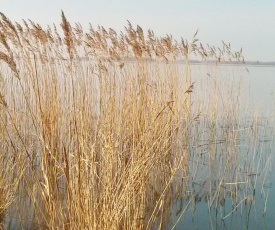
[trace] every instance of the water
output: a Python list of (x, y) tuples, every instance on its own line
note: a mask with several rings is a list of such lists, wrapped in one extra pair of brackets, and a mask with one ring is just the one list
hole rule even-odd
[[(172, 206), (170, 223), (166, 229), (183, 229), (272, 229), (275, 224), (274, 214), (275, 210), (275, 190), (274, 186), (275, 178), (273, 174), (274, 168), (274, 133), (275, 97), (274, 93), (275, 77), (275, 67), (254, 66), (214, 65), (192, 65), (191, 69), (194, 88), (191, 99), (192, 103), (191, 117), (193, 121), (190, 128), (189, 149), (189, 177), (184, 179), (187, 186), (183, 188), (183, 193)], [(19, 229), (15, 209), (7, 218), (7, 225), (11, 229)], [(33, 219), (33, 212), (22, 215), (28, 221)], [(90, 85), (94, 84), (95, 90), (98, 86), (98, 82), (89, 81)], [(33, 229), (36, 223), (28, 223), (29, 229)], [(183, 66), (179, 65), (179, 70), (183, 75)], [(22, 207), (28, 203), (28, 199), (24, 199)], [(69, 106), (73, 100), (68, 100)], [(67, 88), (71, 90), (69, 83)]]
[[(275, 223), (274, 215), (275, 211), (275, 192), (274, 157), (275, 153), (274, 136), (275, 125), (274, 121), (275, 109), (274, 91), (275, 79), (275, 67), (265, 66), (245, 66), (241, 68), (237, 66), (226, 66), (196, 65), (192, 67), (193, 79), (195, 83), (194, 101), (201, 101), (204, 109), (210, 113), (214, 106), (209, 101), (216, 102), (215, 107), (228, 108), (227, 112), (221, 111), (214, 115), (214, 126), (211, 130), (212, 122), (209, 126), (205, 115), (204, 127), (195, 127), (196, 131), (200, 129), (207, 130), (204, 134), (194, 139), (190, 149), (189, 164), (188, 193), (179, 198), (172, 209), (171, 223), (167, 229), (274, 229)], [(209, 90), (213, 87), (218, 84), (218, 88), (211, 94)], [(238, 112), (238, 120), (231, 118)]]

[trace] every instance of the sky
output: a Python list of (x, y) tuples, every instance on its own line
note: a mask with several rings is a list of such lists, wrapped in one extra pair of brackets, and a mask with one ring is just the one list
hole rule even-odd
[(123, 30), (129, 20), (133, 26), (139, 25), (145, 30), (152, 29), (157, 36), (163, 36), (170, 33), (174, 38), (178, 39), (182, 37), (190, 41), (198, 28), (199, 30), (197, 37), (202, 44), (207, 44), (217, 46), (221, 46), (223, 41), (231, 44), (233, 50), (240, 50), (241, 47), (246, 61), (275, 61), (275, 0), (169, 0), (96, 0), (46, 0), (15, 0), (9, 1), (0, 0), (0, 12), (4, 13), (11, 21), (21, 22), (22, 19), (29, 19), (43, 26), (55, 24), (59, 26), (61, 19), (61, 10), (63, 10), (70, 23), (80, 22), (83, 26), (87, 28), (90, 22), (95, 28), (98, 25), (108, 28), (110, 27), (118, 31)]

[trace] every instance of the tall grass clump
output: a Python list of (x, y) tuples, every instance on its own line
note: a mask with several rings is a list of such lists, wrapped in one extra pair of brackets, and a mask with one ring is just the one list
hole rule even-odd
[[(61, 18), (62, 35), (56, 26), (45, 28), (30, 20), (22, 23), (12, 23), (5, 15), (1, 13), (0, 30), (0, 73), (2, 77), (1, 90), (1, 158), (7, 166), (0, 173), (1, 192), (8, 198), (1, 199), (0, 210), (6, 210), (7, 206), (13, 201), (5, 218), (10, 220), (13, 225), (25, 228), (66, 229), (139, 229), (164, 228), (169, 217), (170, 207), (183, 190), (187, 189), (189, 177), (189, 156), (191, 135), (195, 122), (200, 119), (201, 109), (192, 109), (193, 103), (192, 94), (196, 83), (192, 81), (189, 59), (194, 58), (221, 61), (234, 59), (241, 61), (241, 52), (233, 53), (226, 43), (220, 51), (214, 47), (198, 45), (196, 34), (190, 44), (183, 38), (179, 43), (170, 35), (163, 37), (156, 37), (151, 29), (146, 34), (139, 25), (135, 30), (129, 21), (124, 31), (119, 33), (110, 28), (106, 29), (100, 26), (96, 29), (91, 26), (86, 33), (80, 24), (71, 25), (62, 11)], [(183, 69), (180, 69), (178, 60), (184, 60)], [(211, 109), (214, 119), (217, 110)]]

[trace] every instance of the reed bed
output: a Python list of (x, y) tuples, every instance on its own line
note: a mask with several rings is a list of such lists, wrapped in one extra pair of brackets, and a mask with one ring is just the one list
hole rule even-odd
[[(235, 61), (239, 63), (243, 62), (242, 51), (232, 52), (230, 45), (223, 43), (222, 48), (204, 47), (198, 41), (196, 34), (190, 43), (183, 39), (179, 43), (170, 35), (158, 38), (151, 29), (146, 34), (139, 25), (135, 30), (130, 22), (121, 33), (99, 26), (96, 30), (90, 25), (89, 32), (84, 32), (80, 24), (71, 25), (62, 11), (61, 18), (62, 36), (55, 25), (46, 29), (31, 20), (13, 24), (3, 13), (0, 20), (1, 128), (1, 163), (6, 166), (0, 173), (1, 197), (0, 211), (3, 224), (10, 227), (28, 229), (164, 229), (169, 224), (170, 212), (176, 198), (183, 197), (190, 188), (190, 180), (196, 181), (196, 171), (193, 164), (202, 160), (190, 155), (193, 147), (200, 148), (199, 141), (206, 129), (209, 142), (208, 168), (213, 175), (215, 167), (224, 167), (223, 172), (227, 175), (219, 175), (219, 186), (214, 188), (212, 180), (208, 196), (209, 208), (221, 200), (222, 186), (230, 187), (231, 196), (238, 196), (238, 182), (244, 180), (239, 173), (233, 175), (225, 173), (238, 170), (240, 165), (239, 152), (234, 149), (238, 144), (240, 86), (227, 81), (226, 91), (222, 91), (213, 71), (207, 74), (212, 85), (211, 92), (204, 91), (209, 107), (203, 107), (199, 97), (192, 96), (197, 83), (193, 82), (189, 60), (193, 58), (219, 63)], [(211, 145), (226, 138), (218, 151), (228, 153), (217, 163)], [(199, 194), (193, 193), (187, 200), (186, 208)], [(225, 124), (221, 130), (217, 128)]]

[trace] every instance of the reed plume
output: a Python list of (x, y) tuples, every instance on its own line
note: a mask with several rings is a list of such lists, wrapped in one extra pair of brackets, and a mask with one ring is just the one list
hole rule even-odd
[[(181, 197), (188, 186), (189, 174), (189, 155), (190, 141), (205, 132), (199, 132), (191, 137), (190, 132), (203, 117), (201, 110), (193, 114), (193, 95), (196, 90), (196, 83), (191, 80), (191, 72), (189, 60), (193, 57), (202, 60), (216, 60), (219, 55), (218, 48), (200, 45), (195, 35), (191, 43), (183, 39), (179, 43), (170, 35), (159, 37), (151, 30), (145, 31), (138, 24), (135, 28), (129, 21), (123, 32), (100, 26), (85, 31), (80, 24), (71, 25), (61, 10), (61, 26), (64, 35), (60, 35), (56, 26), (44, 28), (31, 20), (13, 24), (5, 15), (1, 13), (0, 30), (0, 72), (4, 82), (1, 86), (0, 101), (1, 134), (0, 139), (3, 153), (13, 157), (16, 164), (12, 165), (18, 182), (12, 184), (18, 186), (18, 193), (10, 208), (4, 211), (19, 213), (22, 226), (26, 228), (67, 229), (151, 229), (157, 226), (165, 228), (176, 197)], [(223, 44), (220, 55), (225, 61), (239, 59), (243, 53), (232, 53), (229, 44)], [(213, 121), (216, 114), (211, 111)], [(31, 220), (27, 213), (32, 213)], [(185, 64), (179, 65), (183, 59)], [(19, 79), (15, 81), (12, 75)], [(21, 210), (25, 207), (30, 210)], [(12, 193), (16, 191), (13, 186)], [(11, 71), (6, 71), (8, 66)]]

